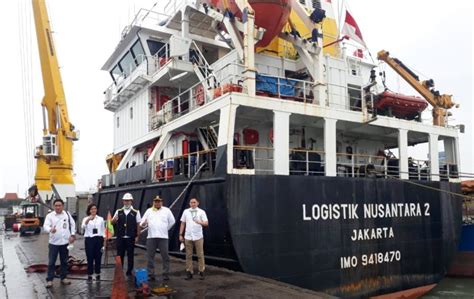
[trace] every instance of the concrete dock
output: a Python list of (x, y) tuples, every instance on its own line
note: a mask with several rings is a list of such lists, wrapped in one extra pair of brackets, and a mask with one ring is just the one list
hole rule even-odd
[[(28, 298), (109, 298), (111, 293), (114, 271), (113, 263), (115, 250), (110, 252), (108, 262), (109, 266), (103, 268), (100, 282), (87, 283), (85, 275), (69, 274), (72, 284), (68, 286), (61, 285), (59, 279), (55, 279), (53, 288), (46, 290), (46, 273), (26, 273), (24, 268), (34, 264), (47, 264), (48, 246), (48, 235), (43, 233), (39, 235), (30, 235), (23, 237), (10, 231), (1, 231), (0, 242), (0, 252), (3, 257), (0, 261), (0, 283), (0, 298), (13, 298), (17, 299)], [(174, 294), (168, 295), (168, 298), (331, 298), (330, 296), (267, 279), (212, 266), (206, 266), (206, 277), (204, 281), (195, 278), (190, 281), (184, 280), (184, 260), (171, 257), (170, 280), (165, 284), (174, 290)], [(79, 236), (74, 248), (69, 254), (78, 259), (85, 259), (84, 240)], [(146, 267), (145, 251), (136, 247), (135, 256), (136, 269)], [(128, 287), (130, 298), (135, 298), (136, 295), (133, 280), (128, 280)], [(161, 263), (159, 254), (156, 254), (156, 268), (157, 274), (161, 274)], [(163, 282), (158, 275), (158, 280), (149, 284), (151, 288), (162, 286)]]

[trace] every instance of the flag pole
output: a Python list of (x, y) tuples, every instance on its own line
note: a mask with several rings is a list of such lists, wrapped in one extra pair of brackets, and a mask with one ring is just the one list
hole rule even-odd
[[(103, 225), (105, 225), (105, 230), (104, 251), (104, 266), (107, 266), (108, 254), (107, 246), (108, 240), (108, 233), (107, 222)], [(107, 220), (108, 222), (108, 219)]]
[(107, 266), (108, 264), (108, 249), (107, 242), (108, 244), (108, 240), (106, 237), (104, 247), (105, 254), (104, 255), (104, 266)]
[(111, 237), (112, 237), (113, 233), (110, 228), (111, 224), (111, 220), (112, 218), (110, 210), (108, 210), (107, 219), (105, 226), (105, 237), (104, 252), (105, 250), (104, 257), (104, 266), (107, 266), (108, 264), (108, 242)]

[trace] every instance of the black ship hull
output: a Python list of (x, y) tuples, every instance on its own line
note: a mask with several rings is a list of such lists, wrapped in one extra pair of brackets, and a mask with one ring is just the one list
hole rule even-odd
[[(226, 175), (228, 176), (196, 180), (172, 210), (178, 220), (189, 199), (196, 195), (201, 201), (200, 207), (206, 210), (211, 225), (205, 230), (205, 254), (211, 258), (236, 262), (243, 271), (338, 296), (355, 297), (382, 294), (436, 283), (445, 275), (458, 245), (461, 223), (461, 201), (436, 189), (460, 192), (460, 185), (443, 182), (416, 182), (434, 188), (430, 189), (396, 180), (333, 177), (258, 175)], [(120, 206), (120, 199), (125, 192), (131, 192), (135, 199), (134, 206), (144, 212), (151, 203), (153, 197), (158, 194), (165, 199), (165, 204), (170, 205), (184, 188), (188, 181), (154, 184), (101, 190), (96, 196), (100, 215), (104, 215)], [(178, 252), (178, 225), (170, 230), (170, 250)]]

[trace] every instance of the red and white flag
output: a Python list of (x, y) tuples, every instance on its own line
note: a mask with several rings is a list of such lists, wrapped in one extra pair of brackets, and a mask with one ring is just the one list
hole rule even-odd
[(367, 47), (363, 39), (362, 34), (355, 20), (346, 8), (346, 14), (345, 21), (343, 27), (342, 32), (348, 36), (353, 40), (357, 42), (367, 48)]

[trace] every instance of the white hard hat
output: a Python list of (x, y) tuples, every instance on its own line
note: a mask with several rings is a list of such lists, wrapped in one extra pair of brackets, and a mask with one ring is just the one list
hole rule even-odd
[(133, 200), (133, 197), (131, 193), (125, 193), (123, 197), (122, 196), (122, 200)]

